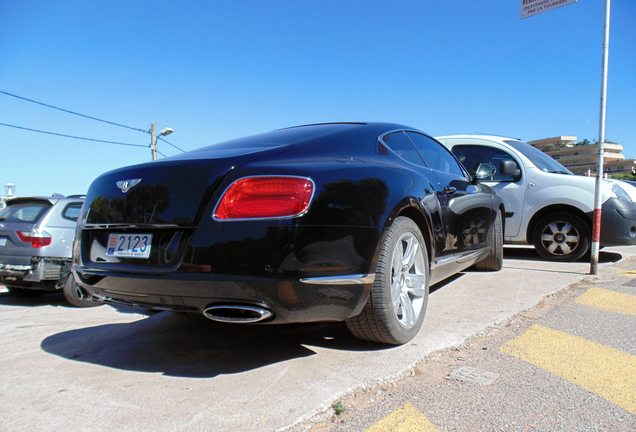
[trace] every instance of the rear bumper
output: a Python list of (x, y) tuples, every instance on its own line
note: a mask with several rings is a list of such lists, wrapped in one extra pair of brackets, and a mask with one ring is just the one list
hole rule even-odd
[(28, 274), (32, 269), (32, 265), (20, 265), (4, 264), (0, 264), (0, 276), (17, 276), (22, 278)]
[(378, 240), (381, 230), (374, 227), (297, 226), (297, 220), (281, 221), (238, 222), (225, 225), (221, 231), (217, 225), (199, 226), (193, 234), (182, 235), (183, 244), (170, 249), (172, 233), (158, 230), (153, 235), (153, 248), (148, 259), (121, 259), (116, 261), (103, 253), (106, 233), (85, 230), (81, 235), (81, 253), (76, 254), (73, 269), (78, 283), (87, 293), (106, 303), (127, 305), (153, 309), (204, 313), (211, 306), (246, 306), (265, 309), (272, 312), (274, 316), (260, 322), (284, 323), (299, 322), (342, 321), (360, 313), (366, 302), (372, 285), (375, 266)]
[(374, 279), (373, 275), (353, 275), (330, 278), (317, 278), (289, 281), (251, 279), (239, 281), (235, 280), (203, 279), (176, 279), (168, 277), (117, 275), (87, 277), (87, 273), (76, 273), (76, 279), (81, 287), (93, 298), (107, 304), (132, 306), (147, 309), (202, 313), (209, 307), (221, 305), (259, 307), (272, 312), (273, 316), (262, 323), (294, 323), (328, 321), (342, 321), (360, 313), (365, 304)]
[[(47, 257), (30, 257), (30, 264), (26, 264), (0, 263), (0, 280), (5, 284), (15, 286), (25, 285), (34, 288), (38, 288), (32, 284), (43, 282), (52, 282), (60, 280), (64, 269), (68, 269), (70, 265), (70, 259)], [(9, 257), (2, 257), (10, 262), (15, 260), (8, 259)]]

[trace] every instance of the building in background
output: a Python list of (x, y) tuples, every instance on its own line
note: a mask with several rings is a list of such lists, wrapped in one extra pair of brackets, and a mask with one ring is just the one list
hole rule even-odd
[[(577, 136), (560, 136), (527, 142), (529, 144), (542, 151), (558, 161), (576, 175), (596, 175), (598, 160), (598, 147), (596, 143), (577, 143)], [(622, 152), (624, 147), (618, 144), (606, 142), (604, 146), (604, 173), (610, 176), (613, 174), (632, 174), (634, 169), (636, 169), (636, 161), (633, 159), (626, 159)]]

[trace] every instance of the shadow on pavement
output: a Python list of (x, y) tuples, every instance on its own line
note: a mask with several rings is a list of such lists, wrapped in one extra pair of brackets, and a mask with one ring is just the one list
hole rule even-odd
[(447, 285), (464, 276), (465, 276), (467, 270), (464, 270), (464, 271), (450, 276), (447, 278), (429, 287), (429, 293), (433, 293), (438, 290), (441, 289)]
[(223, 374), (240, 373), (283, 361), (315, 355), (310, 346), (347, 351), (372, 351), (390, 349), (390, 346), (369, 343), (358, 340), (349, 332), (344, 323), (325, 323), (274, 325), (236, 325), (213, 322), (202, 317), (166, 312), (162, 312), (131, 323), (105, 325), (68, 331), (50, 336), (41, 343), (41, 348), (48, 353), (77, 361), (125, 370), (155, 373), (179, 377), (208, 378)]
[(0, 293), (0, 305), (7, 306), (32, 307), (45, 306), (49, 306), (72, 307), (66, 300), (62, 292), (43, 292), (40, 296), (26, 297), (20, 297), (8, 292)]
[[(504, 259), (517, 259), (531, 261), (538, 261), (551, 262), (543, 258), (532, 248), (504, 247)], [(605, 252), (601, 250), (599, 253), (599, 263), (607, 263), (616, 262), (622, 259), (622, 255), (620, 253), (610, 252)], [(579, 263), (590, 263), (590, 257), (589, 252), (580, 259), (575, 262)]]
[[(343, 351), (370, 351), (385, 350), (393, 347), (360, 341), (349, 332), (344, 323), (324, 323), (273, 325), (235, 325), (213, 322), (202, 317), (166, 312), (160, 312), (130, 323), (109, 324), (63, 332), (47, 337), (41, 344), (41, 348), (48, 353), (76, 361), (125, 370), (154, 373), (178, 377), (209, 378), (224, 374), (232, 374), (244, 372), (279, 362), (316, 355), (312, 346)], [(31, 299), (0, 297), (0, 304), (38, 305), (53, 303), (60, 306), (67, 305), (62, 294), (54, 293)], [(543, 261), (532, 248), (504, 248), (504, 258)], [(599, 257), (601, 263), (615, 262), (622, 258), (621, 254), (601, 251)], [(431, 287), (431, 292), (435, 292), (466, 274), (459, 273)], [(121, 313), (139, 313), (139, 310), (117, 309)]]

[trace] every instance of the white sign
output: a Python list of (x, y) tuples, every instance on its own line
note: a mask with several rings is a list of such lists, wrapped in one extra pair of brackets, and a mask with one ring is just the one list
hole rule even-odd
[(541, 14), (539, 13), (547, 12), (560, 7), (572, 4), (577, 2), (577, 0), (521, 0), (520, 19), (522, 19), (536, 15)]

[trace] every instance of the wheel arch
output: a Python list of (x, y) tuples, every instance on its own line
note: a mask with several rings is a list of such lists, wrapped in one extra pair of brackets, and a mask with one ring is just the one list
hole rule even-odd
[(505, 211), (505, 206), (503, 202), (500, 202), (498, 207), (497, 208), (500, 212), (501, 213), (502, 227), (502, 232), (505, 233), (506, 222)]
[(400, 216), (408, 217), (410, 219), (417, 225), (426, 243), (427, 248), (427, 257), (430, 263), (431, 261), (433, 252), (434, 244), (432, 240), (432, 237), (430, 221), (426, 218), (419, 207), (415, 205), (410, 205), (403, 208), (396, 214), (394, 219)]
[(565, 204), (556, 204), (554, 205), (546, 206), (535, 213), (532, 217), (528, 224), (526, 232), (526, 240), (528, 244), (533, 244), (532, 238), (534, 230), (538, 222), (544, 217), (549, 214), (557, 212), (569, 212), (579, 217), (587, 226), (591, 234), (592, 225), (588, 215), (576, 207)]

